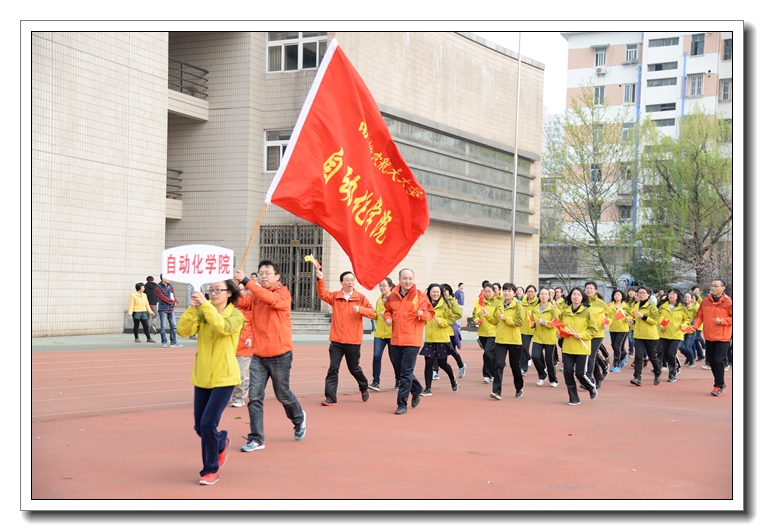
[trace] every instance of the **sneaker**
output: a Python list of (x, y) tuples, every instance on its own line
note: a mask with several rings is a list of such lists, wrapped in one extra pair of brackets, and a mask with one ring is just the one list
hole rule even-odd
[(724, 370), (727, 371), (729, 370), (730, 366), (728, 365), (726, 366), (725, 366)]
[(580, 405), (580, 401), (576, 402), (570, 401), (566, 404), (570, 406), (575, 406)]
[(523, 375), (525, 375), (527, 371), (521, 369), (521, 375), (525, 376)]
[(484, 383), (488, 383), (492, 380), (488, 377), (484, 377), (483, 381)]
[(170, 347), (174, 348), (178, 348), (183, 346), (182, 344), (174, 343), (175, 344), (170, 344)]
[(376, 382), (372, 382), (369, 386), (369, 390), (370, 389), (377, 391), (381, 391), (380, 390), (379, 382), (375, 381)]
[(529, 368), (532, 364), (532, 360), (529, 359), (528, 362), (528, 366)]
[(137, 343), (141, 343), (140, 339), (139, 338), (135, 338), (135, 342)]
[(456, 380), (452, 380), (451, 383), (451, 387), (454, 392), (458, 390), (458, 382), (457, 384)]
[(416, 408), (419, 405), (421, 397), (421, 394), (414, 397), (412, 397), (412, 401), (411, 402), (412, 408)]
[(407, 412), (407, 408), (404, 406), (400, 406), (395, 410), (395, 414), (398, 415), (406, 414)]
[(559, 382), (555, 381), (550, 383), (550, 387), (556, 388), (559, 384)]
[(430, 388), (425, 388), (419, 396), (432, 396), (432, 392)]
[(641, 379), (633, 378), (634, 379), (630, 380), (630, 383), (636, 386), (641, 386)]
[(695, 363), (691, 363), (687, 366), (690, 367), (695, 367)]
[(545, 381), (544, 379), (538, 379), (536, 385), (539, 386), (543, 386)]
[(521, 390), (516, 391), (515, 396), (517, 398), (519, 398), (523, 396), (523, 389), (519, 389)]
[[(294, 436), (295, 440), (300, 440), (304, 438), (306, 433), (306, 425), (307, 415), (303, 408), (303, 419), (300, 425), (294, 428)], [(366, 394), (368, 395), (368, 391)]]
[(660, 383), (660, 376), (655, 376), (654, 381), (654, 385), (659, 385)]
[(723, 392), (723, 388), (718, 387), (714, 387), (711, 393), (714, 396), (720, 396)]
[(200, 478), (199, 483), (201, 485), (211, 485), (215, 483), (219, 480), (219, 474), (217, 473), (211, 473), (205, 475)]
[(589, 392), (590, 396), (590, 400), (591, 398), (593, 400), (597, 398), (598, 394), (596, 387)]
[(362, 394), (362, 399), (364, 402), (368, 400), (369, 398), (369, 393), (368, 389), (360, 394)]
[(323, 406), (337, 406), (337, 402), (331, 401), (329, 399), (326, 399), (320, 403)]
[(661, 370), (663, 372), (667, 371), (667, 367), (662, 367)]
[(225, 447), (223, 451), (219, 453), (218, 458), (218, 466), (219, 468), (226, 464), (227, 460), (227, 451), (228, 447), (230, 444), (230, 438), (227, 438), (226, 441)]
[(681, 368), (679, 367), (677, 367), (676, 375), (677, 373), (677, 375), (681, 372)]
[(465, 376), (466, 372), (466, 364), (463, 365), (463, 366), (459, 368), (458, 374), (459, 378), (463, 378)]
[(167, 344), (166, 343), (162, 343), (162, 347), (161, 345), (162, 348), (167, 348)]
[(147, 339), (147, 343), (156, 343), (155, 339), (149, 338)]
[(601, 381), (596, 383), (596, 387), (594, 388), (599, 389), (601, 387), (602, 383)]
[(705, 364), (701, 367), (702, 369), (711, 370), (711, 366), (710, 366), (706, 364)]
[(498, 393), (492, 392), (489, 396), (494, 399), (496, 400), (500, 400), (502, 399), (501, 397)]
[(152, 333), (157, 334), (158, 332), (158, 331), (155, 326), (151, 325), (153, 326), (151, 327)]
[(621, 371), (621, 367), (619, 366), (612, 368), (610, 372), (615, 373), (620, 373)]
[(493, 382), (494, 381), (494, 377), (490, 377), (490, 382)]
[(262, 444), (258, 443), (253, 440), (248, 440), (248, 441), (245, 445), (240, 448), (242, 452), (250, 452), (258, 450), (261, 450), (265, 448), (264, 444)]
[(671, 383), (675, 383), (677, 381), (675, 377), (669, 377), (668, 382)]
[(394, 387), (394, 390), (399, 390), (401, 383), (401, 381), (400, 380), (396, 380)]
[(243, 399), (236, 399), (231, 403), (231, 407), (239, 408), (244, 406), (245, 404)]
[(439, 374), (437, 371), (433, 371), (433, 374), (432, 379), (434, 380), (438, 380), (440, 379)]

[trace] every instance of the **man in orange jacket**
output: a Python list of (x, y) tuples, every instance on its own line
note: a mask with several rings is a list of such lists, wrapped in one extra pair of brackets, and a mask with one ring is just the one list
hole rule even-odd
[(414, 281), (414, 272), (406, 267), (399, 272), (399, 283), (392, 291), (385, 303), (385, 314), (386, 324), (392, 328), (389, 352), (395, 368), (395, 372), (399, 374), (401, 382), (397, 397), (397, 407), (395, 414), (406, 414), (409, 394), (412, 396), (411, 406), (415, 408), (419, 403), (423, 387), (414, 375), (414, 370), (418, 354), (422, 345), (425, 322), (433, 319), (434, 311), (427, 296), (416, 288)]
[(376, 312), (365, 296), (354, 289), (355, 283), (355, 278), (352, 272), (347, 271), (340, 274), (341, 290), (333, 292), (327, 292), (325, 285), (324, 274), (321, 269), (316, 269), (317, 286), (317, 293), (320, 299), (331, 305), (333, 310), (330, 333), (330, 344), (329, 349), (330, 363), (325, 382), (325, 399), (321, 404), (325, 406), (336, 406), (339, 368), (344, 355), (348, 369), (357, 382), (364, 402), (369, 399), (368, 382), (360, 366), (361, 347), (363, 340), (363, 317), (373, 318)]
[(245, 445), (241, 447), (241, 451), (248, 452), (264, 449), (263, 400), (268, 379), (272, 379), (274, 394), (284, 408), (286, 415), (294, 425), (294, 436), (297, 441), (305, 437), (306, 429), (306, 415), (289, 386), (290, 373), (293, 355), (292, 330), (290, 317), (291, 313), (291, 295), (286, 287), (281, 284), (278, 266), (269, 260), (262, 260), (258, 266), (258, 283), (247, 278), (241, 269), (233, 276), (236, 283), (244, 283), (250, 293), (244, 297), (251, 304), (252, 346), (253, 355), (250, 365), (250, 378), (248, 410), (250, 419), (250, 432)]
[(732, 302), (730, 297), (724, 293), (727, 284), (722, 280), (714, 279), (711, 284), (711, 296), (703, 298), (692, 326), (696, 329), (703, 324), (706, 344), (706, 363), (711, 367), (714, 378), (714, 387), (711, 393), (714, 396), (720, 396), (726, 386), (724, 379), (725, 362), (731, 338), (732, 322)]

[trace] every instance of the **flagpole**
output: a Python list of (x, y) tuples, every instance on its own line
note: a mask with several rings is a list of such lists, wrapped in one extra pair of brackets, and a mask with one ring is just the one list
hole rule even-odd
[(513, 158), (514, 160), (514, 171), (513, 197), (512, 220), (511, 245), (511, 259), (510, 282), (514, 284), (515, 256), (515, 243), (516, 225), (517, 191), (518, 153), (519, 130), (520, 94), (521, 46), (521, 32), (518, 32), (518, 60), (517, 83), (516, 109), (515, 126), (515, 150)]
[(247, 247), (240, 264), (239, 269), (243, 270), (249, 252), (256, 233), (267, 209), (269, 203), (265, 203), (261, 212), (259, 216), (258, 220), (252, 233)]

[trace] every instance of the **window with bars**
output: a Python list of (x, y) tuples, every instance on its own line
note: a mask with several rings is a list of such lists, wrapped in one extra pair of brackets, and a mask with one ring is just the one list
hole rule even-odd
[(676, 101), (671, 103), (652, 104), (646, 106), (645, 111), (650, 112), (673, 111), (676, 110)]
[(623, 98), (625, 103), (634, 103), (636, 96), (636, 84), (625, 84), (624, 87), (624, 94)]
[(657, 127), (668, 127), (675, 126), (675, 119), (673, 118), (669, 118), (671, 119), (667, 119), (653, 120), (653, 121)]
[(267, 37), (268, 42), (267, 51), (267, 72), (283, 72), (317, 68), (326, 52), (327, 44), (327, 32), (268, 32)]
[(648, 72), (656, 71), (673, 70), (677, 69), (678, 62), (674, 61), (675, 62), (656, 63), (652, 64), (648, 64)]
[(278, 170), (282, 159), (287, 147), (291, 134), (292, 130), (281, 130), (279, 131), (266, 131), (266, 136), (265, 147), (266, 151), (265, 172), (274, 172)]
[(648, 43), (648, 47), (660, 47), (678, 45), (679, 43), (679, 37), (673, 37), (671, 38), (651, 39)]
[(600, 105), (604, 104), (605, 98), (605, 87), (603, 86), (598, 86), (594, 87), (594, 103)]
[(632, 210), (631, 206), (625, 206), (621, 205), (620, 207), (619, 205), (619, 217), (621, 221), (631, 220), (632, 214), (631, 216)]
[(634, 123), (624, 123), (622, 127), (622, 137), (623, 141), (629, 141), (634, 140)]
[(602, 182), (602, 170), (600, 164), (592, 164), (590, 167), (591, 182), (595, 183), (596, 182)]
[(697, 73), (695, 74), (689, 74), (687, 77), (687, 84), (686, 95), (689, 97), (699, 97), (703, 95), (703, 87), (704, 73)]
[(691, 38), (691, 46), (690, 55), (694, 56), (697, 55), (704, 55), (704, 42), (705, 36), (704, 32), (699, 34), (693, 34)]
[(732, 79), (720, 79), (719, 96), (719, 101), (723, 102), (727, 101), (731, 101), (731, 85)]
[(723, 44), (723, 60), (731, 60), (732, 58), (732, 39), (724, 39)]
[(600, 66), (605, 66), (606, 62), (606, 48), (595, 48), (595, 67)]
[(664, 78), (649, 80), (647, 80), (647, 88), (653, 87), (668, 86), (675, 86), (677, 83), (677, 78), (673, 77), (674, 78)]
[(637, 44), (631, 45), (626, 45), (626, 52), (625, 63), (633, 63), (637, 61)]

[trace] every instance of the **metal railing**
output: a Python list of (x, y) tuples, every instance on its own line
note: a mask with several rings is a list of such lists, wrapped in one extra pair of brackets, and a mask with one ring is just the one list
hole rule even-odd
[(182, 171), (170, 168), (167, 168), (166, 198), (177, 199), (182, 199), (182, 179), (177, 177), (183, 173)]
[(169, 57), (168, 86), (170, 89), (202, 99), (207, 99), (208, 82), (207, 75), (209, 71), (188, 63)]

